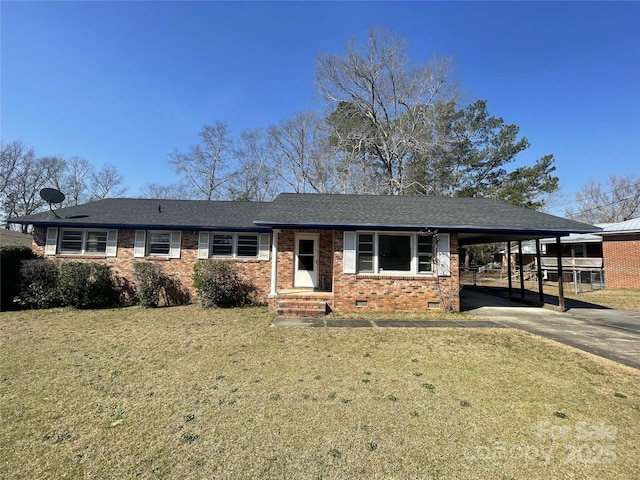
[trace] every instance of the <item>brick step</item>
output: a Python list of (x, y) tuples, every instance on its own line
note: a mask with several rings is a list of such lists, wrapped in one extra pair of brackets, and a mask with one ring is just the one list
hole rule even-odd
[(327, 303), (316, 299), (305, 299), (297, 298), (295, 299), (281, 300), (278, 304), (278, 308), (277, 312), (279, 316), (286, 317), (293, 317), (297, 318), (304, 317), (321, 317), (327, 314)]

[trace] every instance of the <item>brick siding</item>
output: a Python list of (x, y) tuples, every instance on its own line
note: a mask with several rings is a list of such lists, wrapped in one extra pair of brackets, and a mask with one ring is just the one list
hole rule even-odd
[(603, 236), (603, 255), (605, 275), (605, 283), (607, 287), (618, 288), (640, 289), (640, 234), (624, 234), (619, 235), (607, 235)]
[[(327, 304), (336, 311), (424, 311), (430, 308), (460, 310), (459, 293), (459, 254), (456, 234), (450, 234), (450, 276), (392, 276), (343, 274), (343, 231), (294, 230), (282, 230), (278, 237), (278, 267), (277, 287), (278, 291), (294, 288), (294, 239), (296, 233), (313, 233), (319, 236), (319, 286), (333, 293)], [(175, 277), (195, 297), (192, 280), (193, 267), (198, 261), (198, 232), (183, 231), (181, 241), (181, 259), (158, 257), (135, 258), (133, 254), (135, 230), (118, 230), (117, 257), (64, 255), (46, 256), (57, 261), (80, 261), (104, 263), (111, 266), (114, 273), (134, 284), (133, 267), (136, 262), (155, 262), (160, 265), (165, 273)], [(259, 290), (259, 302), (267, 303), (270, 288), (271, 262), (266, 261), (234, 259), (230, 261), (234, 262)], [(33, 248), (39, 255), (44, 255), (46, 227), (35, 227)], [(273, 310), (278, 302), (270, 301), (270, 306)]]
[[(134, 258), (134, 248), (135, 230), (123, 229), (118, 230), (117, 257), (95, 256), (63, 255), (59, 254), (45, 256), (60, 262), (66, 261), (95, 262), (110, 265), (115, 274), (127, 280), (131, 285), (135, 285), (133, 271), (135, 262), (152, 262), (158, 264), (166, 274), (174, 277), (189, 291), (193, 298), (196, 298), (192, 277), (194, 265), (202, 260), (198, 258), (198, 232), (192, 231), (183, 231), (181, 237), (181, 247), (180, 258), (154, 257)], [(239, 269), (258, 289), (259, 293), (257, 299), (261, 303), (266, 303), (269, 290), (271, 270), (270, 261), (260, 261), (256, 259), (230, 259), (225, 261), (234, 262)], [(38, 254), (44, 256), (44, 252), (46, 237), (46, 227), (36, 227), (34, 233), (33, 249)]]
[(291, 289), (295, 288), (294, 281), (294, 265), (295, 257), (294, 252), (295, 234), (317, 234), (319, 237), (318, 243), (319, 259), (318, 275), (319, 289), (331, 291), (333, 272), (333, 251), (334, 231), (304, 230), (284, 230), (279, 233), (278, 240), (278, 262), (277, 287), (278, 291)]
[[(327, 302), (334, 311), (424, 311), (430, 308), (460, 310), (458, 266), (459, 260), (457, 237), (453, 233), (450, 237), (451, 276), (446, 277), (426, 276), (392, 276), (343, 274), (343, 231), (283, 230), (278, 235), (278, 270), (277, 285), (278, 291), (294, 289), (294, 239), (296, 233), (315, 233), (319, 235), (319, 253), (320, 259), (319, 272), (320, 284), (324, 276), (325, 287), (332, 292), (332, 298)], [(274, 298), (270, 303), (270, 309), (275, 310), (278, 302)], [(366, 301), (366, 306), (356, 306), (356, 302), (360, 305)]]
[[(457, 237), (454, 233), (450, 235), (450, 276), (394, 276), (347, 274), (343, 274), (343, 232), (336, 232), (334, 244), (334, 269), (335, 275), (333, 281), (334, 303), (333, 308), (338, 311), (425, 311), (430, 307), (444, 309), (460, 310), (459, 294), (459, 257)], [(366, 302), (365, 306), (357, 306), (356, 301), (360, 305)]]

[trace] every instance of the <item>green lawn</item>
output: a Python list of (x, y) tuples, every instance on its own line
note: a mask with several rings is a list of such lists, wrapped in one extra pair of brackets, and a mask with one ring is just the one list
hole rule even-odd
[(192, 306), (149, 310), (137, 308), (97, 311), (55, 310), (0, 313), (0, 478), (23, 479), (137, 478), (146, 479), (377, 479), (501, 479), (578, 478), (630, 479), (640, 471), (640, 372), (510, 329), (484, 329), (274, 328), (267, 309), (207, 310)]

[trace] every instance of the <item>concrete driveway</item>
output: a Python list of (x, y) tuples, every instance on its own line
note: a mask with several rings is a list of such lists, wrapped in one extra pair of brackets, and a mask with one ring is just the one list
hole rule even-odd
[(567, 302), (567, 312), (561, 312), (547, 308), (533, 307), (513, 302), (499, 296), (486, 294), (470, 288), (464, 288), (461, 293), (462, 310), (481, 319), (489, 320), (502, 325), (527, 331), (635, 368), (640, 370), (640, 312), (633, 312), (603, 308), (579, 302)]

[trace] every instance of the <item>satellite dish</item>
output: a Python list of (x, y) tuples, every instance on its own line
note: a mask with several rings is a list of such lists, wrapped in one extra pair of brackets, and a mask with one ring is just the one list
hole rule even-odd
[(63, 202), (66, 196), (60, 191), (56, 189), (50, 188), (44, 188), (40, 191), (40, 195), (42, 199), (49, 203), (50, 208), (52, 204), (57, 204)]
[(56, 189), (50, 188), (44, 188), (40, 190), (40, 195), (42, 199), (48, 202), (50, 210), (56, 218), (59, 218), (57, 214), (53, 211), (52, 204), (56, 203), (57, 204), (63, 202), (66, 196), (60, 191)]

